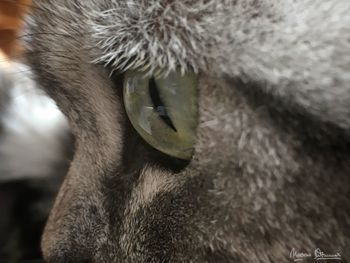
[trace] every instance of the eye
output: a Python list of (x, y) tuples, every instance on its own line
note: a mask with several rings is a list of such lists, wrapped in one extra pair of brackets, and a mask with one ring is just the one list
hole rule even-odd
[(197, 78), (195, 74), (189, 73), (184, 75), (179, 72), (174, 72), (163, 78), (147, 77), (142, 72), (130, 71), (125, 74), (123, 91), (124, 102), (127, 114), (132, 124), (141, 137), (153, 147), (164, 153), (174, 157), (187, 160), (191, 158), (195, 139), (195, 132), (197, 124), (198, 115), (197, 94)]

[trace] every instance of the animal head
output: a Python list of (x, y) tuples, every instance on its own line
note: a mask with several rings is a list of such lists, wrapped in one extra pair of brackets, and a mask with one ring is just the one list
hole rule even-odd
[[(42, 239), (43, 257), (49, 262), (279, 262), (286, 261), (292, 247), (311, 249), (317, 247), (349, 253), (342, 250), (349, 245), (349, 167), (348, 152), (350, 60), (348, 54), (349, 48), (350, 2), (341, 0), (316, 2), (309, 0), (288, 1), (264, 0), (219, 0), (173, 1), (163, 0), (91, 1), (35, 0), (29, 24), (28, 58), (40, 84), (57, 103), (68, 119), (76, 139), (74, 159), (56, 200)], [(169, 144), (181, 147), (185, 137), (189, 138), (190, 156), (172, 155)], [(173, 101), (171, 93), (179, 95), (188, 92), (183, 101)], [(163, 105), (168, 111), (162, 115), (156, 110)], [(152, 95), (150, 86), (155, 86), (158, 94)], [(191, 111), (180, 110), (189, 105)], [(188, 133), (182, 137), (181, 129)]]

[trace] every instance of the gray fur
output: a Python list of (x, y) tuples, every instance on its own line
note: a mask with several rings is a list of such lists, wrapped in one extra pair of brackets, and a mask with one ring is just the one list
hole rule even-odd
[[(344, 262), (349, 259), (350, 233), (349, 179), (350, 73), (350, 1), (340, 0), (310, 1), (247, 0), (195, 1), (143, 0), (113, 1), (36, 0), (30, 25), (29, 58), (39, 81), (68, 117), (76, 139), (75, 157), (52, 212), (42, 240), (43, 253), (48, 262), (78, 262), (84, 260), (91, 262), (288, 262), (291, 249), (311, 251), (318, 247), (329, 253), (341, 253)], [(112, 70), (121, 74), (127, 69), (141, 68), (151, 74), (164, 74), (177, 68), (196, 71), (199, 75), (199, 124), (194, 158), (182, 169), (178, 170), (161, 161), (163, 157), (142, 141), (128, 123), (119, 94), (120, 84), (109, 77)]]

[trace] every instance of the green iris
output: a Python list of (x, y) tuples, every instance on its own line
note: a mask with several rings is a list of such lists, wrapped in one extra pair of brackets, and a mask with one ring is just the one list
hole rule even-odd
[(163, 78), (150, 77), (145, 77), (143, 72), (130, 71), (125, 74), (124, 83), (124, 102), (127, 114), (132, 124), (139, 134), (152, 146), (158, 150), (174, 157), (187, 160), (191, 158), (195, 141), (195, 134), (198, 118), (197, 91), (197, 79), (196, 75), (189, 73), (183, 75), (179, 72), (174, 72)]

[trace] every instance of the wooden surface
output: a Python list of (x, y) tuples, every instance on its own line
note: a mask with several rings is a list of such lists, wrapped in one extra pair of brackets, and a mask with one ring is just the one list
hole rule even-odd
[(0, 49), (8, 56), (15, 56), (19, 52), (20, 48), (18, 38), (19, 32), (21, 28), (23, 23), (22, 24), (23, 17), (28, 10), (31, 4), (31, 0), (0, 0)]

